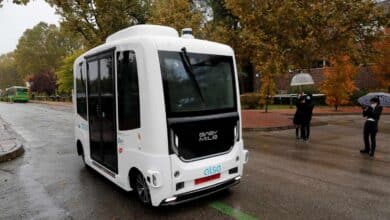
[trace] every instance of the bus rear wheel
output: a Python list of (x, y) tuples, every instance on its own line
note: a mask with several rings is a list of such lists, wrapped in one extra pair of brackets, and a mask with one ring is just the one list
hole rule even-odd
[(145, 179), (141, 173), (139, 172), (138, 171), (133, 180), (134, 182), (135, 180), (134, 184), (135, 190), (139, 201), (145, 205), (150, 205), (151, 203), (150, 193), (148, 185), (145, 180)]

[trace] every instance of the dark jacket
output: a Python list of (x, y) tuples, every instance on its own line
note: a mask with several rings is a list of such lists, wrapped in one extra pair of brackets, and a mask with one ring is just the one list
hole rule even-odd
[(299, 125), (303, 124), (304, 119), (305, 115), (305, 105), (307, 104), (299, 102), (296, 105), (296, 112), (294, 116), (293, 122), (295, 125)]
[(363, 113), (363, 117), (371, 118), (375, 120), (377, 122), (379, 121), (381, 113), (382, 113), (383, 107), (378, 105), (375, 108), (375, 109), (370, 106), (366, 106), (368, 107), (364, 108)]
[(303, 119), (303, 123), (306, 124), (310, 123), (311, 122), (313, 113), (314, 106), (311, 102), (309, 103), (305, 103), (304, 110)]

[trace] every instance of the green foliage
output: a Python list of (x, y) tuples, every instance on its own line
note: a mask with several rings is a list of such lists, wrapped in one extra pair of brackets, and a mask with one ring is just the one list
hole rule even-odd
[(79, 56), (82, 54), (82, 51), (76, 51), (76, 52), (68, 56), (63, 59), (61, 65), (56, 73), (57, 76), (58, 92), (64, 94), (71, 94), (71, 92), (73, 88), (73, 66), (74, 62), (77, 58)]
[(19, 85), (23, 85), (23, 81), (22, 80), (17, 74), (15, 61), (13, 53), (9, 53), (0, 56), (0, 89), (4, 89), (11, 86)]
[(54, 25), (49, 25), (42, 22), (30, 29), (27, 29), (19, 40), (17, 47), (14, 53), (15, 61), (17, 67), (17, 71), (20, 77), (24, 78), (29, 75), (49, 71), (55, 71), (60, 64), (63, 57), (76, 48), (80, 46), (77, 41), (69, 38), (60, 32), (59, 28)]
[(71, 33), (77, 33), (83, 36), (87, 47), (91, 47), (99, 44), (105, 41), (106, 37), (115, 32), (132, 25), (145, 23), (149, 15), (151, 0), (116, 0), (108, 1), (102, 0), (80, 1), (56, 0), (45, 0), (51, 5), (55, 7), (56, 11), (62, 18), (61, 27)]

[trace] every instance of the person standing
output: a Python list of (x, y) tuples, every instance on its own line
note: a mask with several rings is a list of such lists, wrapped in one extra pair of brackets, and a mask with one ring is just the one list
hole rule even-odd
[(310, 133), (310, 125), (311, 123), (314, 106), (312, 103), (312, 99), (310, 95), (307, 95), (305, 98), (305, 104), (303, 109), (304, 111), (302, 123), (301, 128), (301, 132), (303, 136), (304, 137), (302, 137), (305, 142), (307, 142), (309, 141)]
[(302, 133), (301, 131), (301, 136), (299, 135), (299, 131), (302, 130), (301, 128), (303, 120), (304, 114), (305, 98), (304, 96), (300, 96), (296, 105), (296, 111), (293, 120), (294, 126), (295, 124), (296, 134), (296, 139), (298, 139), (303, 138)]
[(378, 97), (375, 97), (370, 100), (370, 106), (367, 106), (363, 107), (363, 117), (366, 117), (366, 121), (364, 127), (364, 149), (360, 150), (361, 153), (365, 154), (365, 153), (369, 154), (370, 157), (373, 157), (375, 153), (376, 143), (376, 135), (378, 131), (378, 124), (380, 116), (382, 112), (382, 106), (380, 106), (380, 101)]

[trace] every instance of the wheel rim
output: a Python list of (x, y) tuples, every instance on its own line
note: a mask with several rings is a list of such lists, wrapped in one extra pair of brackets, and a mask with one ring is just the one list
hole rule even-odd
[(138, 196), (143, 203), (149, 203), (150, 200), (149, 197), (148, 187), (145, 182), (143, 177), (139, 174), (138, 176), (137, 174), (136, 183)]

